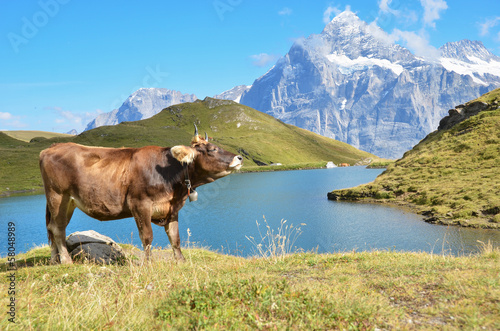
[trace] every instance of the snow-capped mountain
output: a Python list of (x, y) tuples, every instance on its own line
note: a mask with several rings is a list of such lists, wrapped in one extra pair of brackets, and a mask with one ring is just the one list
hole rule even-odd
[(237, 86), (236, 86), (231, 89), (214, 96), (213, 98), (218, 99), (220, 99), (231, 100), (236, 102), (240, 102), (241, 96), (248, 91), (251, 87), (252, 86), (243, 85), (239, 85)]
[(471, 76), (476, 83), (484, 85), (489, 85), (491, 81), (499, 81), (500, 73), (500, 57), (497, 56), (489, 52), (480, 41), (461, 40), (457, 42), (449, 42), (440, 48), (441, 54), (440, 62), (448, 71), (452, 71), (459, 74)]
[(151, 117), (169, 106), (181, 103), (194, 101), (198, 98), (193, 94), (183, 94), (178, 91), (171, 90), (164, 88), (141, 88), (128, 97), (120, 107), (110, 112), (101, 114), (88, 124), (85, 130), (89, 130), (104, 125), (114, 125), (124, 121), (134, 121)]
[(394, 158), (399, 157), (437, 127), (441, 118), (447, 114), (447, 110), (500, 86), (500, 58), (489, 52), (481, 42), (465, 40), (444, 45), (440, 50), (442, 57), (429, 59), (418, 57), (405, 48), (395, 43), (391, 37), (375, 25), (362, 22), (352, 11), (345, 11), (334, 18), (324, 29), (321, 34), (314, 34), (305, 39), (295, 42), (287, 54), (278, 60), (274, 67), (254, 82), (250, 89), (242, 94), (240, 103), (270, 114), (283, 121), (350, 144), (358, 148), (380, 156)]

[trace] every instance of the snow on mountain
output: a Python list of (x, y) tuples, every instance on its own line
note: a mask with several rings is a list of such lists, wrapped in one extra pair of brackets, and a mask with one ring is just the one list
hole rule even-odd
[(488, 51), (480, 41), (475, 41), (464, 40), (456, 42), (449, 42), (440, 48), (441, 54), (440, 62), (448, 71), (452, 71), (462, 75), (470, 75), (477, 84), (487, 85), (490, 79), (484, 77), (486, 75), (500, 77), (500, 57), (496, 56)]
[(350, 59), (345, 55), (331, 54), (326, 56), (327, 59), (338, 66), (339, 70), (344, 74), (349, 74), (355, 71), (360, 70), (364, 70), (376, 66), (389, 69), (393, 71), (397, 75), (401, 74), (404, 69), (400, 64), (394, 63), (386, 59), (380, 59), (364, 57), (361, 56), (355, 59)]
[(251, 87), (252, 86), (243, 85), (239, 85), (231, 89), (214, 96), (213, 98), (217, 99), (221, 99), (230, 100), (237, 102), (240, 102), (241, 96), (248, 91)]
[(101, 114), (88, 124), (85, 130), (89, 130), (104, 125), (114, 125), (126, 121), (134, 121), (148, 118), (158, 113), (165, 108), (176, 104), (195, 101), (198, 98), (193, 94), (183, 94), (178, 91), (171, 90), (164, 88), (141, 88), (128, 97), (120, 107), (110, 112)]
[(437, 127), (441, 118), (447, 114), (447, 110), (500, 86), (500, 59), (488, 51), (480, 42), (464, 41), (447, 44), (440, 49), (442, 56), (439, 60), (430, 61), (417, 57), (404, 47), (394, 43), (393, 38), (374, 24), (367, 24), (350, 11), (345, 11), (328, 23), (321, 34), (315, 34), (295, 42), (287, 53), (267, 73), (255, 80), (250, 89), (242, 94), (240, 103), (270, 114), (283, 121), (335, 139), (341, 140), (361, 149), (380, 156), (398, 158)]

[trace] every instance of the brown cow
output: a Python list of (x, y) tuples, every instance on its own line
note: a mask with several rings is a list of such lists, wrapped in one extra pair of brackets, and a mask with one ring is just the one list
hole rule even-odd
[(46, 213), (46, 225), (51, 249), (51, 263), (73, 263), (66, 247), (66, 228), (76, 207), (91, 217), (103, 221), (134, 217), (139, 231), (146, 257), (149, 257), (153, 235), (151, 223), (164, 226), (176, 259), (184, 260), (180, 247), (180, 240), (178, 226), (178, 213), (184, 205), (189, 193), (197, 187), (228, 175), (242, 166), (242, 157), (226, 151), (198, 136), (196, 128), (195, 135), (190, 146), (182, 146), (166, 147), (150, 146), (139, 148), (115, 148), (91, 147), (70, 143), (55, 144), (40, 153), (40, 167), (44, 184), (47, 202)]

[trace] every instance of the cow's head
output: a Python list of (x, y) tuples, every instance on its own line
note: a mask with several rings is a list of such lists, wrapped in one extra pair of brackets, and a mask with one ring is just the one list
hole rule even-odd
[(182, 145), (171, 147), (171, 153), (176, 159), (183, 164), (189, 164), (194, 163), (195, 167), (195, 171), (203, 173), (203, 174), (209, 182), (228, 175), (234, 171), (241, 168), (243, 159), (240, 155), (236, 155), (221, 148), (209, 142), (206, 133), (204, 138), (198, 135), (197, 129), (195, 124), (195, 133), (190, 146), (182, 146)]

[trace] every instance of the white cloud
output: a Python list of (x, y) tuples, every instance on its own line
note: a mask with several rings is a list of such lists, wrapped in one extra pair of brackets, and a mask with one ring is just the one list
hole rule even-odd
[(70, 111), (60, 111), (60, 115), (65, 119), (75, 124), (81, 124), (82, 120), (82, 117), (78, 114), (76, 114)]
[(405, 45), (416, 55), (424, 58), (428, 60), (435, 60), (439, 58), (440, 54), (439, 50), (429, 44), (428, 38), (424, 34), (424, 30), (418, 33), (411, 31), (402, 31), (398, 29), (394, 29), (392, 36), (398, 40), (402, 40)]
[(389, 44), (393, 44), (398, 38), (397, 36), (391, 35), (386, 32), (383, 30), (378, 26), (376, 21), (374, 21), (369, 24), (368, 25), (368, 29), (372, 35), (376, 36), (378, 40), (382, 40), (386, 43)]
[(55, 106), (51, 106), (49, 107), (44, 107), (45, 110), (51, 110), (55, 112), (59, 117), (54, 120), (57, 124), (69, 123), (73, 125), (82, 125), (82, 119), (83, 121), (82, 115), (79, 114), (71, 111), (65, 110), (61, 107)]
[(281, 55), (262, 53), (258, 54), (249, 56), (253, 60), (252, 64), (259, 67), (264, 67), (271, 63), (276, 61), (280, 56)]
[(25, 128), (29, 125), (23, 122), (18, 119), (14, 119), (14, 120), (8, 123), (5, 123), (10, 127), (16, 129), (20, 129)]
[(0, 120), (8, 120), (12, 119), (13, 115), (7, 112), (0, 112)]
[(393, 0), (380, 0), (379, 3), (379, 9), (384, 12), (389, 12), (390, 10), (389, 6), (392, 1)]
[[(332, 19), (332, 13), (336, 16), (342, 12), (339, 8), (330, 6), (324, 11), (323, 16), (323, 22), (324, 24), (328, 24)], [(350, 6), (346, 6), (346, 10), (350, 10)]]
[(419, 0), (424, 9), (424, 14), (423, 18), (424, 24), (435, 28), (435, 21), (440, 19), (440, 12), (448, 8), (446, 1), (442, 0)]
[(66, 131), (71, 129), (75, 129), (78, 131), (82, 131), (86, 124), (91, 121), (104, 111), (97, 109), (94, 111), (81, 112), (65, 110), (60, 107), (45, 107), (44, 109), (48, 110), (52, 110), (57, 116), (53, 121), (60, 125), (59, 130)]
[(484, 23), (479, 23), (480, 29), (480, 34), (481, 36), (485, 36), (489, 34), (490, 30), (491, 29), (498, 25), (500, 22), (500, 16), (496, 16), (498, 17), (487, 19), (486, 19)]
[(402, 16), (406, 22), (406, 23), (411, 24), (418, 22), (418, 14), (414, 11), (410, 10), (406, 11), (406, 9), (402, 15)]
[(21, 121), (21, 116), (15, 116), (8, 112), (0, 112), (0, 122), (2, 126), (2, 130), (6, 130), (19, 129), (27, 127), (27, 124)]
[(292, 9), (291, 9), (287, 7), (284, 8), (278, 12), (278, 15), (284, 16), (291, 15), (292, 13)]
[(394, 15), (399, 16), (401, 11), (393, 9), (389, 7), (392, 1), (393, 0), (380, 0), (379, 5), (379, 10), (382, 12), (386, 13), (390, 13)]

